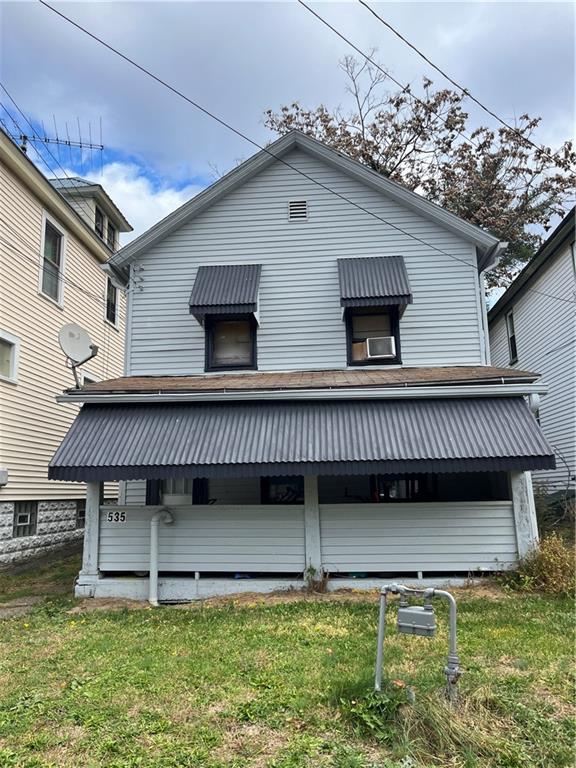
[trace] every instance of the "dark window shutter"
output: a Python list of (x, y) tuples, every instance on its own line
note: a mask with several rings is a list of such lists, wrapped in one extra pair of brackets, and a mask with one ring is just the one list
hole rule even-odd
[(146, 480), (146, 505), (159, 505), (161, 502), (161, 492), (162, 480)]

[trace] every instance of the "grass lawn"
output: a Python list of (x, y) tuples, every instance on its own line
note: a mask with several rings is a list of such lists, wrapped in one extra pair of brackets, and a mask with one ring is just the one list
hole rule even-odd
[(46, 595), (27, 615), (0, 620), (0, 767), (33, 768), (60, 766), (116, 768), (192, 766), (206, 768), (254, 766), (280, 768), (331, 766), (338, 768), (421, 768), (435, 766), (528, 768), (572, 765), (574, 732), (573, 675), (574, 615), (572, 600), (512, 595), (486, 589), (459, 591), (459, 650), (465, 673), (461, 681), (461, 704), (451, 711), (442, 696), (447, 638), (445, 607), (438, 608), (440, 632), (433, 640), (395, 635), (391, 610), (386, 663), (386, 674), (415, 688), (416, 701), (395, 709), (394, 702), (404, 699), (404, 688), (395, 686), (391, 702), (370, 695), (375, 648), (377, 610), (376, 595), (298, 596), (211, 601), (186, 608), (130, 609), (112, 605), (93, 611), (64, 594), (79, 566), (75, 557), (45, 568), (12, 575), (0, 574), (1, 601)]

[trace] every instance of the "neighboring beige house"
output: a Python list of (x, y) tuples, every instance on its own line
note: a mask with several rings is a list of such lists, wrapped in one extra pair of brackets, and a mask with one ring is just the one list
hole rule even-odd
[[(82, 535), (85, 489), (82, 484), (48, 482), (47, 463), (75, 417), (78, 407), (57, 405), (54, 395), (75, 384), (58, 342), (58, 332), (63, 325), (74, 321), (85, 328), (100, 351), (82, 370), (83, 380), (97, 381), (119, 375), (123, 371), (125, 298), (101, 267), (118, 247), (118, 234), (132, 228), (101, 187), (81, 179), (48, 180), (28, 157), (0, 130), (0, 565), (37, 554)], [(117, 495), (112, 486), (107, 495)]]

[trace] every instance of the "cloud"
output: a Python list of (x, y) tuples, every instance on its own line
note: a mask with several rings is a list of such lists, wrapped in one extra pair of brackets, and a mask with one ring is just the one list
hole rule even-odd
[(126, 233), (121, 236), (121, 243), (124, 245), (183, 204), (200, 191), (203, 186), (195, 185), (188, 185), (180, 187), (172, 186), (167, 182), (159, 182), (146, 175), (143, 168), (135, 163), (113, 162), (103, 166), (102, 174), (86, 176), (92, 181), (100, 183), (134, 228), (133, 233)]

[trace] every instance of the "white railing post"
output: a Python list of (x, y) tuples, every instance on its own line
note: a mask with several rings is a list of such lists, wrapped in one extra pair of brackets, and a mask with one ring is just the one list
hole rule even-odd
[(98, 562), (101, 486), (101, 482), (88, 482), (86, 486), (86, 499), (85, 522), (82, 567), (76, 583), (75, 594), (79, 597), (93, 597), (95, 589), (95, 585), (98, 578)]
[(306, 578), (308, 582), (319, 581), (322, 577), (321, 542), (319, 502), (318, 497), (318, 476), (304, 476), (304, 510), (305, 544)]
[(538, 544), (538, 531), (534, 498), (531, 475), (530, 471), (515, 471), (510, 474), (514, 516), (518, 553), (519, 559), (523, 557)]

